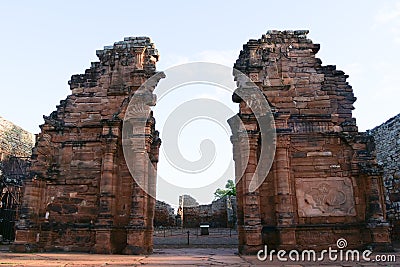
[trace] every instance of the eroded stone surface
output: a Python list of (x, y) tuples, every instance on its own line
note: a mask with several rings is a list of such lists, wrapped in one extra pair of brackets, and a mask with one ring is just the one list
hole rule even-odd
[[(314, 248), (320, 250), (334, 245), (337, 239), (346, 237), (349, 248), (371, 245), (384, 247), (390, 242), (383, 204), (382, 173), (375, 162), (373, 137), (358, 131), (352, 112), (355, 99), (351, 87), (346, 81), (347, 75), (332, 66), (324, 66), (315, 55), (320, 47), (307, 38), (307, 31), (270, 31), (258, 40), (250, 40), (243, 48), (235, 67), (250, 77), (272, 106), (277, 134), (276, 151), (273, 166), (260, 188), (250, 193), (249, 187), (259, 160), (261, 135), (260, 128), (253, 112), (266, 113), (257, 94), (250, 95), (248, 103), (234, 97), (240, 106), (239, 118), (243, 121), (245, 128), (239, 128), (236, 121), (230, 121), (233, 131), (234, 157), (237, 173), (245, 173), (237, 178), (239, 251), (243, 253), (256, 253), (267, 243), (271, 248), (298, 249)], [(129, 162), (125, 162), (122, 151), (121, 136), (122, 122), (129, 100), (142, 83), (154, 74), (158, 54), (148, 37), (126, 39), (97, 52), (100, 62), (95, 62), (84, 74), (72, 76), (70, 83), (72, 94), (62, 101), (55, 112), (45, 118), (32, 157), (32, 180), (27, 184), (14, 249), (27, 251), (40, 250), (54, 250), (89, 251), (101, 253), (147, 253), (151, 251), (155, 200), (144, 192), (132, 179), (127, 166), (133, 166), (135, 180), (151, 185), (155, 184), (155, 173), (148, 168), (157, 164), (160, 141), (154, 127), (154, 118), (147, 116), (148, 106), (154, 104), (155, 99), (150, 88), (142, 92), (140, 100), (131, 107), (129, 144), (135, 145)], [(317, 205), (311, 212), (303, 211), (313, 200)], [(331, 188), (344, 195), (330, 196)], [(153, 162), (148, 163), (143, 156), (147, 153)], [(315, 179), (317, 189), (312, 188), (310, 179)], [(146, 121), (143, 127), (138, 127), (137, 121)], [(248, 156), (248, 165), (240, 164)], [(321, 211), (327, 211), (330, 216), (323, 216)], [(138, 143), (144, 136), (146, 144)], [(238, 79), (240, 91), (243, 86)]]
[[(308, 31), (269, 31), (257, 40), (250, 40), (243, 48), (236, 63), (235, 68), (248, 75), (269, 102), (274, 116), (277, 136), (275, 156), (271, 170), (259, 189), (250, 193), (249, 186), (259, 161), (262, 136), (259, 125), (254, 114), (263, 114), (261, 110), (251, 108), (254, 104), (251, 98), (247, 103), (237, 96), (246, 92), (246, 84), (242, 84), (238, 77), (238, 93), (233, 95), (233, 101), (239, 103), (240, 111), (238, 115), (244, 124), (244, 129), (240, 127), (233, 117), (230, 122), (233, 134), (232, 138), (237, 177), (239, 249), (242, 253), (255, 253), (264, 243), (273, 248), (298, 249), (316, 248), (323, 249), (335, 244), (336, 240), (343, 237), (347, 238), (349, 247), (361, 247), (371, 243), (377, 246), (386, 246), (390, 241), (383, 203), (382, 173), (376, 162), (373, 139), (367, 134), (358, 132), (356, 121), (352, 116), (353, 104), (356, 100), (351, 87), (345, 80), (349, 77), (334, 66), (323, 66), (321, 60), (315, 57), (320, 47), (307, 38)], [(243, 155), (248, 155), (248, 164), (243, 166)]]
[(374, 136), (376, 145), (377, 157), (378, 161), (382, 164), (384, 173), (384, 184), (386, 193), (385, 197), (387, 216), (393, 227), (392, 234), (393, 239), (400, 240), (400, 114), (399, 114), (381, 125), (376, 127), (369, 132)]
[[(88, 251), (100, 253), (126, 253), (131, 254), (151, 252), (154, 206), (155, 200), (144, 191), (135, 181), (144, 181), (155, 183), (155, 174), (150, 165), (156, 165), (158, 158), (158, 150), (160, 143), (149, 105), (155, 105), (150, 99), (156, 99), (152, 93), (153, 88), (143, 88), (137, 100), (142, 104), (141, 113), (135, 112), (129, 117), (127, 139), (132, 148), (129, 161), (125, 161), (122, 146), (122, 124), (128, 105), (134, 94), (147, 79), (155, 74), (158, 52), (148, 37), (130, 37), (95, 52), (101, 61), (92, 63), (91, 67), (83, 74), (73, 75), (69, 83), (72, 93), (57, 106), (57, 110), (44, 117), (45, 122), (41, 127), (32, 156), (31, 179), (26, 185), (20, 220), (18, 224), (14, 249), (18, 251), (53, 250), (76, 251)], [(129, 163), (135, 167), (135, 180), (128, 170)], [(133, 120), (145, 122), (139, 125)]]
[(28, 157), (31, 155), (31, 151), (34, 144), (34, 135), (25, 130), (9, 121), (5, 120), (4, 118), (0, 117), (0, 162), (8, 156), (24, 157)]
[(178, 214), (181, 220), (181, 226), (185, 228), (194, 228), (198, 227), (202, 224), (206, 224), (211, 227), (220, 228), (234, 227), (236, 223), (236, 197), (232, 196), (225, 196), (219, 199), (215, 200), (210, 204), (203, 205), (199, 205), (196, 200), (191, 197), (187, 195), (182, 195), (184, 196), (180, 196), (180, 205), (178, 209)]
[(336, 216), (356, 216), (353, 191), (353, 187), (350, 179), (346, 177), (328, 177), (323, 179), (313, 178), (302, 178), (296, 179), (296, 192), (298, 211), (298, 216), (301, 217)]
[(156, 200), (154, 218), (154, 226), (157, 227), (172, 227), (176, 226), (176, 220), (174, 212), (174, 209), (168, 204), (162, 201)]

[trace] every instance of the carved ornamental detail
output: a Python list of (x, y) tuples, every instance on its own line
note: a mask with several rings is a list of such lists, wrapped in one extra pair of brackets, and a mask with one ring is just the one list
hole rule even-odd
[(332, 177), (323, 179), (315, 178), (304, 178), (296, 180), (296, 191), (298, 210), (299, 217), (331, 216), (355, 216), (356, 214), (354, 207), (354, 199), (352, 185), (349, 178)]

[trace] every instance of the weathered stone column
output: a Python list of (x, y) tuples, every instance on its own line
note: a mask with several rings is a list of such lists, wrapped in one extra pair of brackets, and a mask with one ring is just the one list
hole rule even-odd
[(386, 219), (385, 209), (382, 205), (384, 202), (383, 197), (384, 195), (383, 190), (383, 186), (382, 175), (373, 175), (364, 177), (367, 181), (367, 189), (368, 193), (367, 206), (367, 214), (366, 212), (367, 226), (371, 232), (372, 244), (376, 250), (387, 250), (390, 245), (391, 241), (389, 231), (389, 225)]
[[(39, 249), (40, 235), (40, 221), (41, 209), (43, 206), (42, 199), (44, 199), (43, 194), (44, 196), (45, 181), (34, 179), (33, 180), (25, 182), (25, 188), (22, 206), (21, 209), (22, 214), (16, 226), (16, 237), (11, 249), (16, 252), (34, 252)], [(44, 220), (44, 213), (43, 218)]]
[[(150, 253), (151, 248), (148, 247), (148, 243), (146, 247), (146, 238), (148, 238), (148, 234), (146, 234), (147, 220), (146, 221), (147, 213), (147, 194), (140, 186), (133, 182), (132, 203), (131, 211), (130, 216), (130, 222), (127, 228), (127, 245), (123, 252), (126, 254), (143, 254)], [(135, 163), (135, 168), (133, 174), (135, 181), (144, 181), (146, 184), (147, 176), (146, 178), (147, 166), (146, 160), (145, 158), (147, 155), (144, 150), (140, 151), (136, 150), (133, 155), (133, 159)], [(144, 185), (142, 182), (142, 186)]]
[[(237, 181), (237, 211), (238, 223), (239, 245), (239, 253), (246, 254), (251, 254), (255, 253), (262, 248), (262, 240), (261, 229), (262, 231), (260, 208), (260, 197), (258, 189), (253, 192), (249, 191), (250, 182), (256, 177), (254, 177), (258, 161), (257, 151), (258, 149), (259, 133), (250, 132), (246, 134), (235, 134), (232, 138), (234, 154), (236, 179)], [(241, 177), (238, 176), (243, 173)]]
[(147, 226), (145, 232), (145, 237), (146, 245), (151, 253), (153, 249), (153, 232), (154, 228), (153, 224), (155, 211), (156, 199), (155, 200), (156, 192), (157, 170), (157, 165), (159, 157), (159, 150), (161, 143), (161, 139), (159, 138), (159, 134), (156, 130), (155, 136), (151, 136), (152, 140), (149, 140), (150, 147), (149, 151), (148, 172), (148, 184), (147, 207), (146, 224)]
[(113, 131), (111, 127), (105, 126), (103, 129), (103, 140), (104, 154), (102, 162), (102, 172), (99, 189), (100, 193), (100, 200), (98, 220), (95, 226), (96, 236), (95, 245), (92, 250), (96, 253), (109, 253), (107, 254), (115, 253), (115, 249), (112, 240), (114, 221), (115, 198), (116, 190), (115, 168), (116, 162), (115, 162), (118, 144), (117, 136), (113, 134), (114, 131), (118, 131), (117, 128)]
[[(130, 126), (125, 130), (126, 132), (123, 142), (126, 162), (133, 177), (132, 186), (132, 195), (130, 221), (127, 227), (127, 245), (123, 252), (126, 254), (147, 254), (152, 252), (153, 246), (153, 224), (155, 200), (156, 176), (156, 170), (154, 166), (158, 160), (158, 149), (160, 144), (153, 142), (158, 138), (158, 134), (154, 128), (155, 121), (152, 115), (150, 107), (155, 105), (156, 101), (156, 96), (152, 93), (161, 78), (165, 77), (163, 73), (159, 74), (146, 82), (136, 92), (127, 109), (125, 116), (125, 123)], [(152, 159), (152, 154), (156, 154), (156, 158)]]
[(249, 148), (248, 157), (248, 163), (245, 170), (244, 176), (242, 177), (243, 183), (242, 185), (244, 190), (244, 208), (247, 212), (247, 216), (244, 216), (244, 227), (246, 231), (246, 244), (242, 253), (250, 254), (255, 253), (262, 248), (262, 237), (261, 233), (262, 227), (261, 221), (260, 204), (260, 198), (259, 189), (257, 189), (253, 192), (249, 191), (251, 180), (259, 180), (253, 176), (257, 175), (255, 172), (257, 167), (258, 161), (258, 145), (260, 134), (258, 133), (248, 133), (248, 142)]
[(262, 102), (263, 97), (258, 88), (253, 85), (248, 83), (248, 77), (243, 78), (240, 75), (236, 78), (238, 82), (238, 88), (233, 95), (232, 100), (239, 104), (239, 114), (229, 119), (228, 122), (231, 128), (233, 134), (231, 138), (235, 163), (235, 174), (237, 186), (237, 205), (238, 223), (239, 245), (239, 253), (246, 254), (252, 254), (256, 253), (261, 249), (263, 244), (262, 237), (262, 227), (260, 205), (261, 207), (259, 189), (254, 186), (264, 177), (258, 177), (262, 172), (257, 169), (259, 158), (261, 139), (259, 123), (260, 116), (265, 115), (265, 111)]
[(123, 252), (126, 254), (146, 254), (152, 252), (152, 220), (154, 216), (154, 203), (148, 193), (150, 189), (149, 185), (153, 186), (154, 181), (149, 181), (154, 175), (150, 168), (152, 165), (149, 156), (152, 138), (148, 133), (152, 132), (149, 130), (148, 117), (150, 113), (150, 108), (139, 99), (137, 105), (131, 105), (129, 112), (129, 118), (128, 122), (132, 129), (125, 141), (126, 150), (129, 150), (129, 155), (126, 160), (133, 177), (132, 186), (132, 196), (130, 217), (130, 221), (127, 227), (127, 245)]
[(294, 222), (293, 190), (291, 186), (290, 169), (290, 161), (289, 152), (290, 136), (278, 136), (278, 139), (275, 156), (275, 177), (274, 177), (276, 185), (276, 218), (279, 235), (279, 248), (285, 249), (291, 247), (296, 243), (295, 232), (294, 228), (290, 228)]

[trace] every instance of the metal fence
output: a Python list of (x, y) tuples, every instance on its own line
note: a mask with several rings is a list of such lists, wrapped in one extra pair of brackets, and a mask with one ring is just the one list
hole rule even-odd
[(17, 213), (17, 210), (9, 209), (1, 209), (0, 212), (0, 243), (8, 243), (12, 242), (15, 238), (15, 221)]
[(175, 247), (233, 247), (237, 246), (238, 242), (238, 234), (236, 229), (228, 228), (208, 228), (209, 235), (201, 235), (201, 231), (200, 228), (170, 228), (158, 228), (154, 230), (153, 239), (154, 247), (157, 248), (166, 247), (170, 248)]
[(18, 217), (20, 206), (22, 191), (22, 186), (14, 185), (8, 185), (2, 180), (1, 192), (0, 197), (1, 202), (0, 203), (0, 241), (4, 243), (5, 242), (12, 242), (15, 238), (15, 223)]
[(23, 189), (23, 183), (27, 176), (27, 168), (29, 164), (28, 158), (24, 157), (9, 157), (0, 163), (0, 243), (9, 243), (15, 240), (15, 224), (18, 219)]

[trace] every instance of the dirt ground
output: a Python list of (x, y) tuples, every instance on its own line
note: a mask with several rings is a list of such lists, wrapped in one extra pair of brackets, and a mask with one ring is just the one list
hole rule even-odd
[(120, 267), (125, 266), (221, 266), (228, 266), (232, 267), (241, 266), (400, 266), (400, 251), (398, 248), (395, 253), (386, 253), (385, 255), (392, 254), (396, 256), (396, 261), (383, 263), (373, 262), (334, 262), (326, 260), (322, 262), (281, 262), (275, 257), (270, 261), (259, 261), (256, 256), (238, 256), (236, 248), (164, 248), (162, 249), (156, 249), (152, 255), (135, 256), (129, 255), (109, 255), (95, 254), (73, 253), (13, 253), (5, 251), (0, 251), (0, 266), (36, 266), (40, 267), (55, 266), (116, 266)]
[[(168, 229), (156, 230), (154, 233), (154, 237), (153, 241), (154, 245), (154, 248), (184, 248), (188, 247), (203, 248), (237, 248), (238, 242), (238, 234), (236, 230), (227, 228), (209, 228), (209, 235), (201, 235), (199, 229), (193, 228), (186, 228), (184, 229)], [(188, 239), (188, 233), (189, 235), (189, 242)]]

